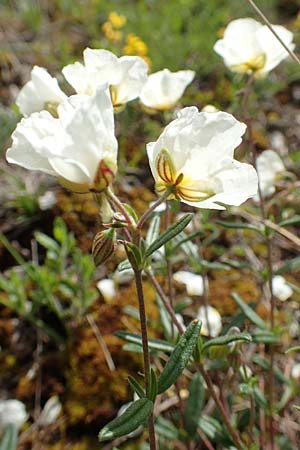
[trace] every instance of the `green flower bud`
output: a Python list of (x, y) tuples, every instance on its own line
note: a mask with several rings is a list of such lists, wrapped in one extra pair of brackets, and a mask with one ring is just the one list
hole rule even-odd
[(94, 260), (95, 266), (99, 266), (108, 260), (111, 256), (115, 250), (116, 246), (116, 233), (114, 229), (108, 229), (110, 230), (101, 231), (97, 233), (94, 239), (92, 249), (92, 253)]

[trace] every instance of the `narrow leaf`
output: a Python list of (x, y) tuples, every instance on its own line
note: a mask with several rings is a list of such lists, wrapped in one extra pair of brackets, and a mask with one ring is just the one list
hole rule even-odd
[(278, 275), (291, 271), (299, 270), (300, 268), (300, 257), (297, 257), (290, 260), (284, 264), (275, 271), (275, 274)]
[(188, 327), (185, 332), (180, 338), (174, 350), (166, 364), (163, 371), (160, 376), (158, 382), (158, 393), (165, 392), (177, 379), (187, 365), (199, 338), (200, 334), (201, 324), (201, 320), (194, 320)]
[(147, 246), (149, 246), (157, 239), (159, 235), (160, 225), (160, 216), (156, 214), (152, 219), (149, 225), (149, 227), (146, 238), (146, 242)]
[(294, 216), (288, 219), (282, 221), (277, 224), (282, 227), (298, 224), (300, 223), (300, 215), (294, 215)]
[(247, 318), (254, 324), (258, 327), (264, 330), (266, 330), (266, 325), (264, 321), (258, 316), (252, 308), (245, 303), (237, 293), (232, 293), (232, 296), (234, 300), (238, 305)]
[(98, 437), (100, 442), (112, 440), (118, 437), (123, 436), (130, 433), (139, 427), (151, 414), (153, 410), (153, 402), (146, 398), (141, 398), (130, 405), (125, 411), (122, 415), (116, 418), (106, 425), (100, 432)]
[(199, 421), (203, 408), (205, 393), (204, 386), (204, 382), (203, 378), (199, 372), (196, 372), (193, 376), (189, 389), (189, 395), (185, 412), (185, 423), (187, 432), (192, 436), (196, 433)]
[(17, 437), (18, 433), (17, 429), (13, 424), (9, 424), (5, 429), (0, 442), (0, 450), (16, 450), (17, 446)]
[(138, 381), (133, 377), (129, 375), (128, 378), (128, 382), (132, 390), (137, 393), (137, 395), (141, 398), (145, 397), (145, 393), (144, 390)]
[(149, 399), (154, 402), (156, 398), (158, 389), (157, 378), (153, 368), (151, 368), (150, 375), (150, 386)]
[(263, 230), (257, 226), (247, 223), (230, 222), (220, 221), (216, 221), (217, 224), (229, 229), (245, 229), (262, 233)]
[(146, 251), (146, 252), (145, 256), (148, 257), (165, 244), (172, 239), (182, 231), (189, 223), (192, 219), (193, 218), (193, 214), (189, 213), (184, 216), (176, 223), (172, 225), (163, 233), (150, 245)]
[(285, 352), (287, 354), (294, 351), (299, 352), (300, 352), (300, 346), (294, 346), (290, 348)]
[[(158, 351), (162, 351), (168, 353), (172, 352), (174, 350), (174, 346), (171, 344), (165, 341), (157, 339), (149, 339), (148, 342), (149, 348)], [(122, 339), (132, 343), (135, 344), (142, 346), (142, 341), (141, 336), (136, 334), (130, 333), (126, 331), (120, 330), (119, 330), (114, 333), (114, 335)]]
[(202, 352), (206, 351), (209, 348), (213, 346), (224, 346), (234, 342), (251, 342), (252, 338), (250, 334), (246, 333), (236, 333), (238, 334), (233, 334), (225, 335), (218, 337), (217, 337), (206, 342), (202, 347)]

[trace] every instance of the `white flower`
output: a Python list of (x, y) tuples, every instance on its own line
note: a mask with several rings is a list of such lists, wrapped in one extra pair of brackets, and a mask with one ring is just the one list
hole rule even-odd
[(141, 102), (147, 107), (159, 110), (164, 110), (172, 108), (177, 102), (179, 100), (188, 84), (190, 84), (194, 78), (196, 72), (189, 70), (184, 70), (172, 73), (167, 68), (156, 73), (150, 74), (141, 92), (140, 97)]
[(51, 424), (55, 422), (55, 421), (59, 415), (62, 409), (62, 406), (57, 395), (55, 395), (48, 399), (48, 400), (44, 406), (44, 407), (39, 418), (38, 423), (43, 426), (46, 426)]
[(199, 113), (196, 107), (183, 108), (178, 114), (178, 117), (167, 126), (157, 141), (148, 144), (147, 149), (150, 166), (155, 181), (156, 192), (162, 196), (167, 190), (171, 191), (168, 199), (176, 198), (185, 203), (195, 207), (221, 210), (226, 209), (218, 203), (237, 206), (256, 194), (257, 190), (257, 175), (255, 169), (250, 165), (239, 162), (233, 159), (234, 150), (241, 142), (241, 136), (245, 133), (246, 125), (238, 121), (231, 115), (225, 112), (207, 113), (203, 112)]
[(106, 50), (97, 50), (88, 48), (83, 51), (84, 64), (77, 62), (64, 67), (62, 71), (66, 79), (72, 86), (78, 94), (88, 95), (92, 95), (98, 86), (107, 83), (110, 87), (113, 106), (120, 106), (138, 97), (145, 81), (146, 83), (148, 67), (146, 63), (142, 58), (135, 56), (123, 56), (119, 58), (112, 53)]
[(20, 429), (27, 419), (28, 415), (26, 411), (26, 408), (24, 404), (18, 400), (12, 399), (8, 400), (0, 400), (0, 431), (4, 429), (7, 425), (12, 424), (18, 429)]
[(292, 296), (293, 292), (292, 288), (288, 285), (285, 279), (281, 276), (280, 275), (276, 275), (276, 276), (272, 278), (272, 282), (273, 292), (276, 297), (281, 301), (285, 301)]
[[(215, 44), (214, 49), (219, 55), (223, 57), (225, 65), (233, 71), (241, 73), (254, 73), (258, 76), (264, 76), (278, 65), (280, 62), (288, 57), (288, 53), (282, 45), (266, 25), (264, 25), (251, 18), (244, 18), (231, 21), (225, 30), (223, 39), (218, 40)], [(292, 42), (294, 34), (282, 26), (272, 25), (272, 27), (289, 49), (293, 50), (295, 46)]]
[(300, 378), (300, 363), (295, 363), (297, 364), (294, 364), (291, 370), (291, 376), (294, 380), (298, 381)]
[[(209, 305), (207, 307), (207, 316), (206, 313), (206, 308), (205, 306), (201, 306), (198, 311), (197, 315), (197, 319), (199, 319), (202, 321), (201, 334), (208, 337), (209, 333), (211, 337), (215, 337), (219, 335), (222, 329), (222, 322), (221, 317), (218, 311), (213, 307)], [(207, 318), (208, 316), (208, 320), (207, 322)], [(208, 326), (209, 323), (209, 328)]]
[(46, 111), (34, 113), (29, 117), (21, 120), (12, 136), (13, 143), (6, 155), (8, 162), (17, 164), (27, 169), (41, 171), (58, 177), (61, 183), (68, 188), (77, 192), (86, 192), (90, 190), (100, 191), (108, 185), (117, 170), (117, 143), (114, 133), (114, 119), (112, 105), (108, 88), (101, 86), (92, 97), (82, 96), (74, 96), (69, 98), (58, 107), (58, 118), (54, 118), (51, 114)]
[(111, 279), (102, 279), (97, 283), (97, 287), (100, 292), (106, 301), (108, 301), (108, 302), (113, 299), (116, 295), (116, 291), (114, 281)]
[(59, 104), (67, 98), (67, 97), (60, 88), (56, 79), (49, 74), (46, 69), (36, 66), (35, 65), (31, 72), (31, 80), (26, 83), (17, 96), (16, 103), (24, 116), (28, 116), (34, 112), (38, 112), (44, 110), (44, 109), (55, 110)]
[(190, 296), (196, 295), (200, 296), (203, 295), (203, 280), (202, 276), (186, 271), (179, 271), (173, 274), (173, 279), (177, 282), (185, 285), (187, 290), (188, 295), (192, 295)]
[[(257, 170), (261, 193), (263, 197), (271, 196), (275, 191), (275, 185), (276, 180), (280, 174), (285, 171), (285, 167), (280, 157), (275, 151), (271, 150), (266, 150), (259, 155), (256, 162), (256, 166)], [(256, 201), (259, 198), (256, 196)]]

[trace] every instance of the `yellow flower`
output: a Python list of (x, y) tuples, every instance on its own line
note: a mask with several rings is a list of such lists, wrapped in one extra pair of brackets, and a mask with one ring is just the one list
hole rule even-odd
[(126, 17), (123, 15), (119, 15), (119, 14), (115, 12), (111, 12), (108, 17), (108, 21), (112, 24), (113, 27), (118, 29), (123, 27), (125, 25), (126, 21)]

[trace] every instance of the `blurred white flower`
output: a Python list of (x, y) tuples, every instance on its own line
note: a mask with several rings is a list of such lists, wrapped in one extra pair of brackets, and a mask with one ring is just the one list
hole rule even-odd
[(39, 425), (46, 426), (47, 426), (55, 422), (60, 413), (62, 409), (62, 406), (57, 395), (55, 395), (48, 399), (48, 400), (44, 406), (38, 421)]
[(14, 425), (19, 430), (26, 421), (28, 417), (26, 410), (26, 408), (24, 404), (18, 400), (11, 399), (9, 400), (0, 400), (0, 431), (4, 430), (5, 427), (10, 424)]
[(116, 295), (116, 291), (114, 281), (111, 279), (110, 279), (106, 278), (108, 279), (104, 279), (100, 280), (97, 284), (97, 287), (100, 292), (105, 300), (108, 301), (112, 300)]
[(141, 91), (143, 84), (146, 83), (148, 67), (145, 61), (141, 58), (137, 56), (123, 56), (119, 58), (109, 51), (101, 49), (94, 49), (86, 48), (83, 53), (84, 64), (78, 62), (65, 66), (62, 71), (66, 79), (72, 86), (78, 94), (87, 95), (93, 95), (98, 86), (107, 83), (110, 87), (112, 102), (115, 107), (122, 105), (138, 97)]
[(246, 125), (238, 121), (230, 114), (223, 112), (210, 113), (198, 112), (197, 107), (189, 107), (181, 110), (176, 119), (167, 126), (157, 141), (148, 144), (147, 149), (149, 161), (157, 192), (160, 196), (170, 189), (169, 199), (175, 198), (187, 204), (195, 207), (222, 210), (226, 208), (218, 203), (237, 206), (256, 194), (257, 190), (257, 175), (255, 170), (251, 165), (239, 162), (233, 159), (234, 150), (242, 141), (241, 137), (246, 129)]
[(297, 364), (294, 364), (291, 370), (291, 377), (295, 380), (299, 380), (300, 378), (300, 363), (295, 363)]
[(17, 96), (16, 103), (24, 116), (28, 116), (34, 112), (38, 112), (43, 110), (56, 111), (58, 105), (68, 97), (63, 92), (60, 88), (56, 79), (49, 74), (46, 69), (36, 66), (35, 65), (31, 72), (31, 80), (26, 83)]
[[(229, 67), (232, 71), (240, 73), (255, 73), (256, 76), (264, 76), (278, 65), (282, 61), (288, 57), (288, 53), (267, 26), (262, 24), (251, 18), (242, 18), (230, 22), (224, 32), (224, 37), (215, 43), (214, 49), (219, 55), (223, 57), (225, 65)], [(292, 43), (294, 34), (282, 26), (276, 25), (271, 26), (289, 49), (293, 50), (296, 45)]]
[[(263, 197), (271, 196), (275, 191), (275, 183), (280, 174), (285, 171), (285, 167), (280, 157), (275, 151), (271, 150), (266, 150), (257, 157), (256, 165), (261, 193)], [(256, 201), (259, 199), (256, 195), (255, 199)]]
[(191, 70), (184, 70), (176, 72), (170, 72), (167, 68), (160, 71), (149, 75), (147, 80), (141, 91), (140, 98), (141, 101), (146, 107), (158, 110), (166, 110), (172, 108), (178, 101), (181, 97), (188, 84), (192, 82), (196, 73)]
[(173, 274), (173, 279), (178, 283), (184, 284), (186, 287), (188, 295), (192, 295), (190, 296), (196, 295), (200, 296), (203, 295), (203, 279), (201, 275), (199, 275), (186, 271), (178, 271)]
[(203, 112), (207, 112), (210, 113), (208, 112), (214, 113), (212, 112), (217, 112), (219, 111), (215, 106), (211, 104), (208, 104), (204, 106), (201, 111)]
[(17, 164), (29, 170), (38, 170), (56, 176), (64, 186), (76, 192), (101, 191), (111, 182), (117, 169), (117, 141), (114, 134), (114, 122), (113, 109), (108, 88), (101, 86), (92, 97), (82, 96), (73, 96), (64, 101), (58, 108), (58, 119), (54, 117), (46, 111), (34, 113), (29, 117), (21, 120), (12, 136), (12, 147), (6, 152), (7, 162)]
[(273, 292), (276, 297), (281, 301), (285, 301), (293, 295), (293, 291), (291, 287), (287, 284), (286, 280), (281, 276), (280, 275), (276, 275), (276, 276), (272, 278), (272, 282)]
[[(202, 321), (201, 334), (208, 337), (209, 333), (211, 337), (215, 337), (219, 335), (222, 329), (222, 320), (220, 315), (218, 311), (213, 307), (209, 305), (207, 307), (207, 317), (206, 314), (206, 308), (205, 306), (201, 306), (198, 311), (197, 315), (197, 319), (199, 319)], [(207, 322), (207, 318), (208, 316), (208, 320)], [(209, 323), (209, 328), (208, 326)]]
[(121, 270), (123, 271), (116, 270), (112, 276), (114, 281), (117, 285), (126, 284), (130, 283), (134, 277), (134, 273), (132, 269), (130, 267), (129, 269)]

